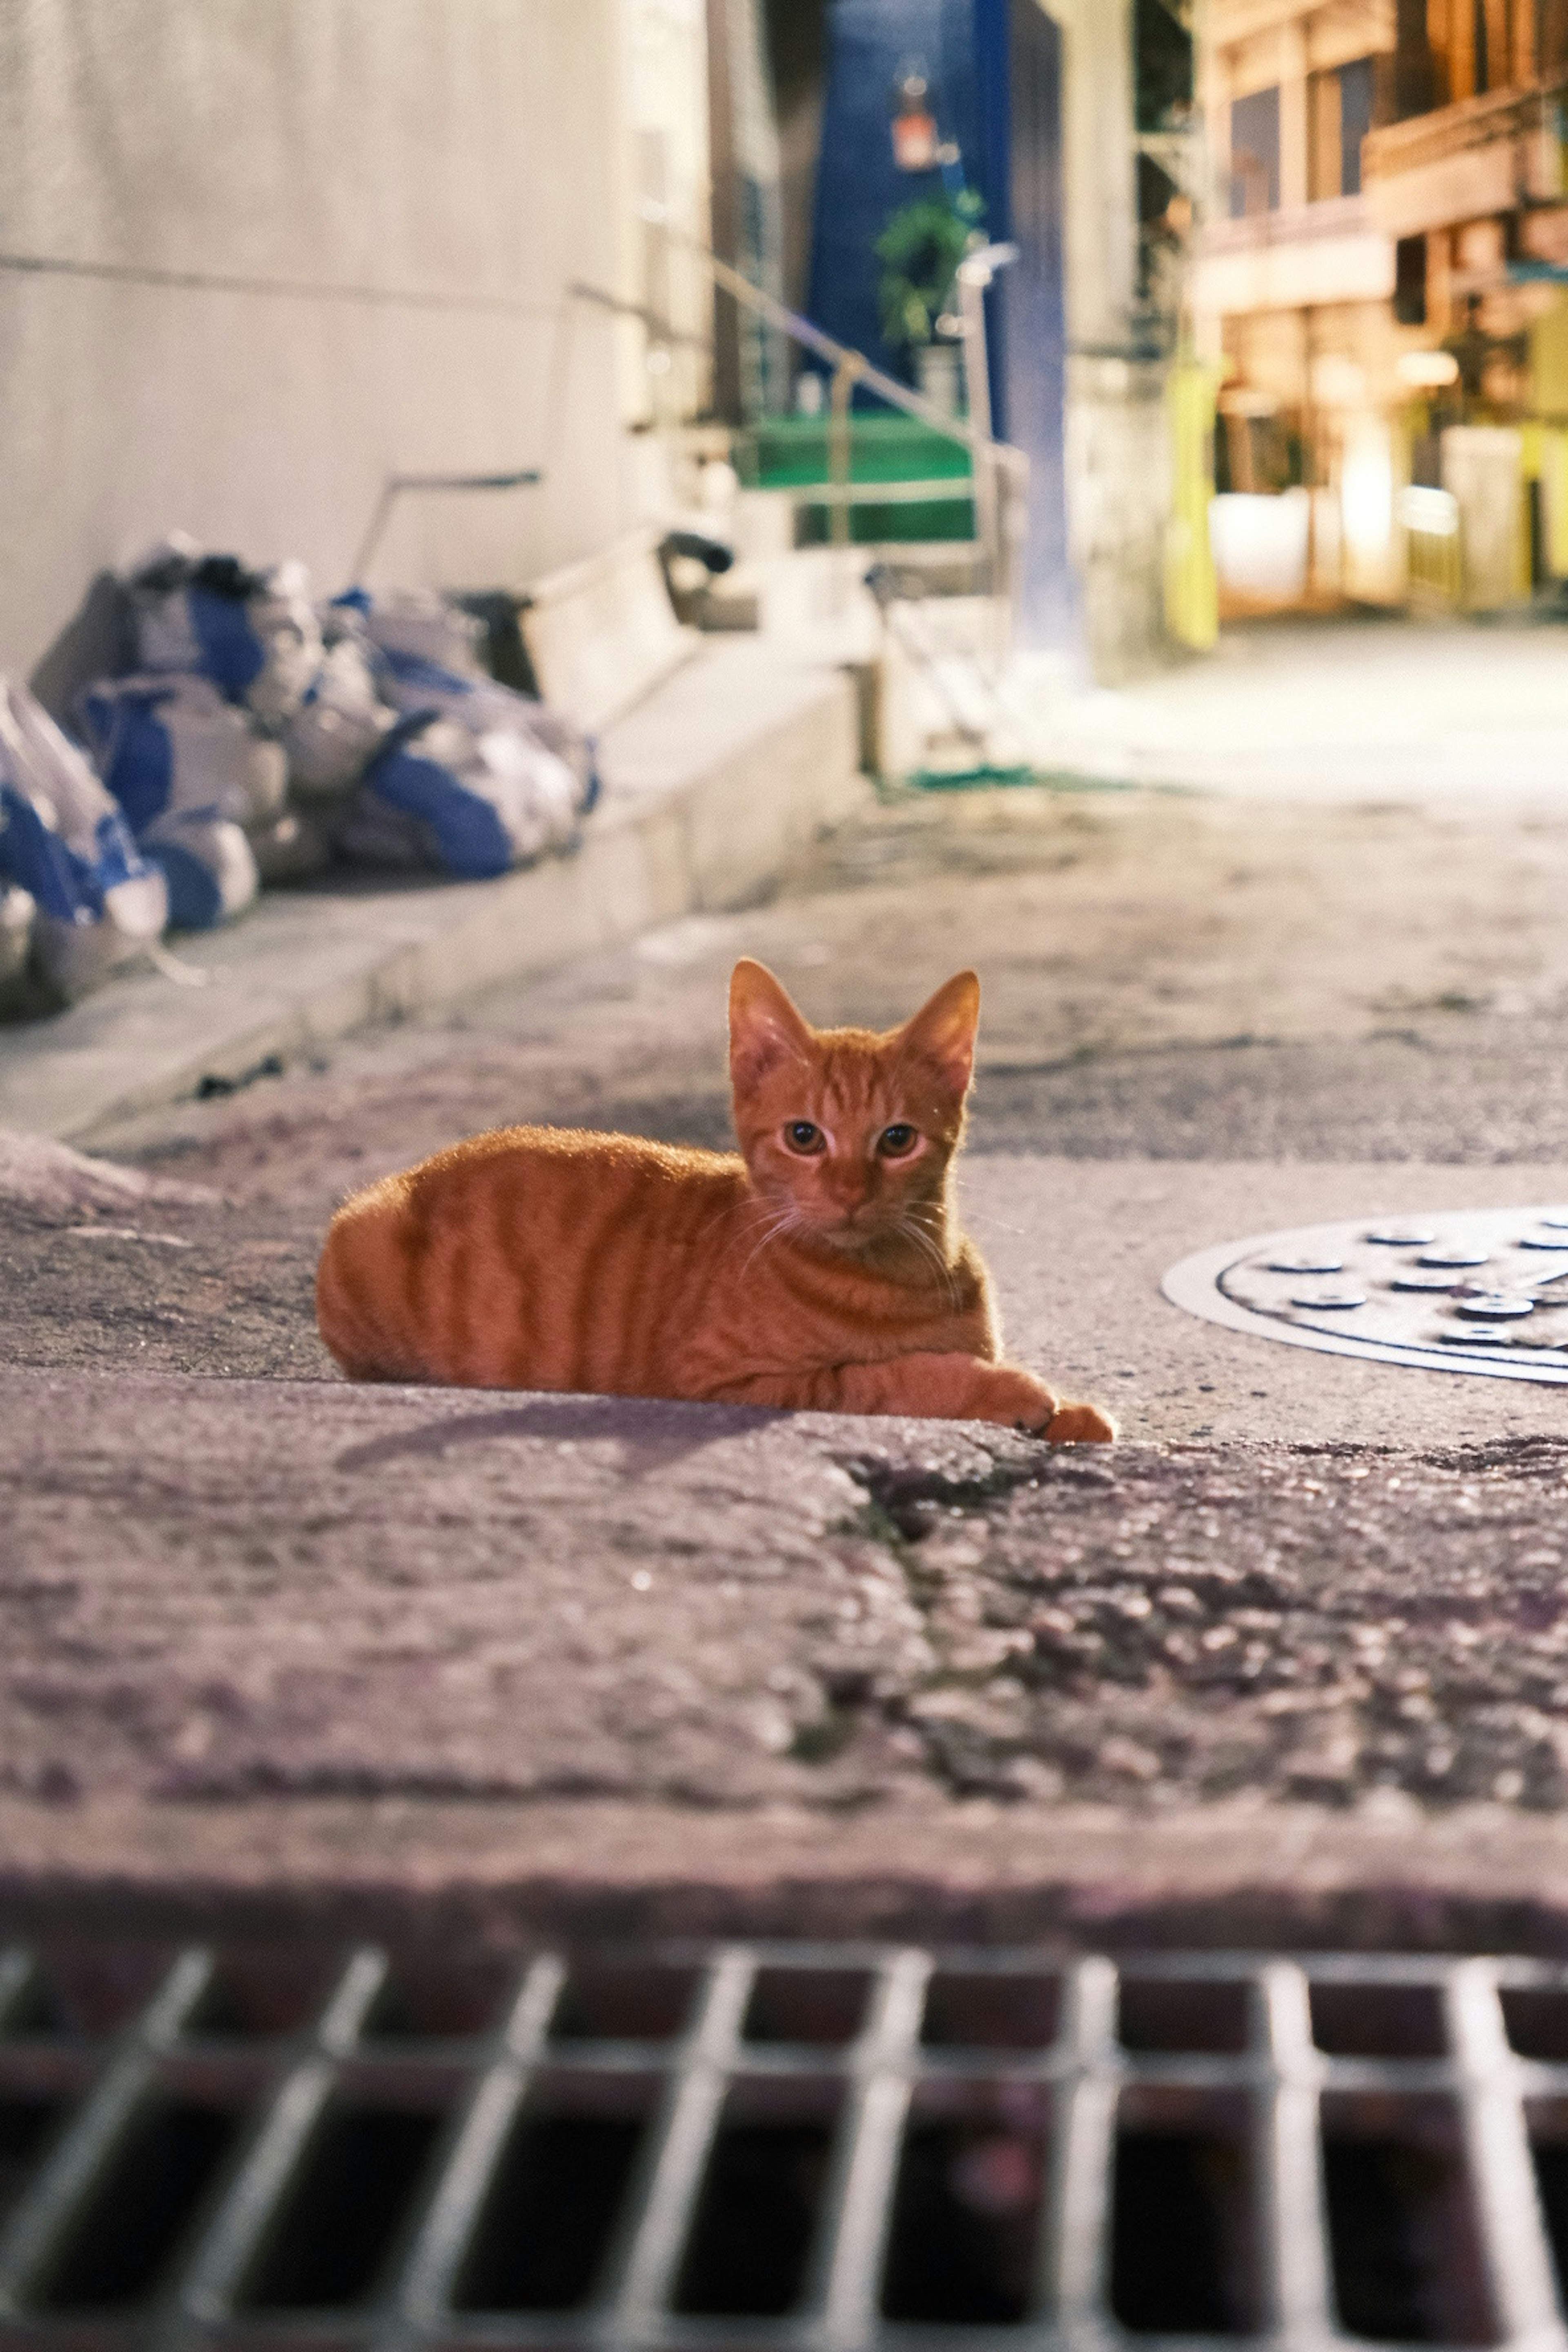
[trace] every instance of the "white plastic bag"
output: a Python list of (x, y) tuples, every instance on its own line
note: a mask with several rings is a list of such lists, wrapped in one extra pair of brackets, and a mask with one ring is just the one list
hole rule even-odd
[(22, 982), (27, 968), (36, 908), (30, 892), (0, 881), (0, 1002)]
[(44, 980), (67, 998), (77, 996), (157, 943), (168, 916), (164, 876), (140, 855), (122, 813), (89, 766), (26, 689), (0, 677), (0, 878), (29, 893), (35, 902), (33, 951)]
[(314, 801), (340, 798), (352, 790), (396, 723), (397, 712), (381, 699), (367, 651), (355, 634), (343, 634), (327, 646), (320, 667), (299, 708), (281, 727), (280, 740), (288, 760), (290, 789), (299, 800)]
[(328, 627), (333, 619), (352, 615), (372, 645), (387, 655), (434, 663), (458, 675), (477, 678), (485, 676), (479, 654), (484, 625), (434, 592), (413, 590), (369, 591), (357, 586), (336, 597), (326, 610)]
[(134, 566), (126, 582), (135, 618), (141, 667), (145, 670), (205, 676), (230, 702), (242, 702), (268, 725), (279, 726), (297, 710), (321, 663), (321, 639), (304, 565), (292, 561), (255, 572), (232, 556), (205, 553), (184, 533), (174, 533)]

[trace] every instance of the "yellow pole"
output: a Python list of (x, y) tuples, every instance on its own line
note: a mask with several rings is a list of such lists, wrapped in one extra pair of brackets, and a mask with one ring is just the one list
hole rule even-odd
[(1215, 645), (1218, 630), (1217, 585), (1209, 532), (1209, 504), (1214, 493), (1213, 444), (1221, 371), (1215, 366), (1187, 358), (1173, 364), (1167, 382), (1166, 400), (1173, 478), (1173, 496), (1165, 553), (1165, 620), (1172, 637), (1195, 650), (1207, 650)]

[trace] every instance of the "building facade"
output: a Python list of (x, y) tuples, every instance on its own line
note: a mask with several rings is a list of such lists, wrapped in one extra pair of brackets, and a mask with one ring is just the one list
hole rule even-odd
[(1209, 205), (1192, 280), (1195, 338), (1220, 370), (1213, 529), (1222, 589), (1233, 606), (1344, 600), (1389, 604), (1410, 599), (1494, 609), (1539, 590), (1568, 570), (1555, 485), (1563, 466), (1556, 427), (1568, 419), (1563, 282), (1568, 280), (1561, 107), (1568, 65), (1568, 12), (1560, 0), (1211, 0), (1200, 46), (1200, 79), (1210, 158)]

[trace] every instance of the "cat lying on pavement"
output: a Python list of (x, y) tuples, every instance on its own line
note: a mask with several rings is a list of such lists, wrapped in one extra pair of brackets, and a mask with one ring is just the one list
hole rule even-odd
[(980, 985), (973, 972), (958, 973), (899, 1030), (812, 1029), (766, 968), (743, 959), (732, 973), (730, 1000), (731, 1067), (739, 1154), (719, 1154), (616, 1135), (522, 1127), (469, 1139), (350, 1198), (331, 1224), (317, 1276), (317, 1311), (322, 1339), (350, 1379), (735, 1402), (783, 1408), (982, 1420), (1022, 1428), (1057, 1442), (1111, 1441), (1116, 1425), (1094, 1404), (1061, 1402), (1036, 1375), (1002, 1360), (998, 1320), (984, 1263), (956, 1224), (952, 1174), (973, 1072)]

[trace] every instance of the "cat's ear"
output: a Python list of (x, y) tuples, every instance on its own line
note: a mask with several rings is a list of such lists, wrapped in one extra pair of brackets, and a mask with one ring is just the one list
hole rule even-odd
[(742, 1091), (755, 1085), (769, 1069), (786, 1059), (803, 1063), (809, 1058), (813, 1034), (779, 982), (763, 965), (751, 959), (741, 959), (732, 971), (729, 1002), (730, 1056), (732, 1085)]
[(900, 1041), (904, 1054), (916, 1055), (939, 1073), (956, 1097), (963, 1098), (971, 1083), (980, 1003), (980, 984), (973, 971), (964, 971), (945, 982), (903, 1028)]

